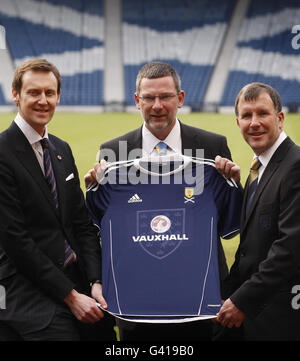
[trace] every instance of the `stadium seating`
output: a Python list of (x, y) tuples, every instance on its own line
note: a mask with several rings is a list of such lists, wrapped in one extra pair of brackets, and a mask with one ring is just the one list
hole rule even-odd
[(185, 104), (195, 109), (200, 108), (226, 29), (235, 2), (231, 0), (222, 1), (214, 0), (152, 0), (151, 2), (130, 0), (123, 0), (122, 4), (123, 10), (123, 57), (124, 64), (126, 104), (129, 105), (133, 104), (133, 94), (135, 90), (135, 81), (138, 70), (146, 62), (158, 60), (166, 61), (175, 66), (182, 78), (182, 86), (187, 95)]
[(292, 38), (296, 35), (291, 32), (293, 25), (299, 23), (300, 13), (300, 6), (299, 1), (291, 0), (267, 0), (263, 1), (257, 0), (252, 0), (248, 9), (247, 15), (243, 22), (238, 42), (232, 57), (230, 70), (221, 101), (222, 105), (226, 105), (232, 106), (236, 96), (241, 87), (250, 82), (257, 81), (268, 83), (277, 89), (282, 96), (283, 104), (294, 111), (300, 103), (300, 93), (299, 50), (292, 48)]
[(57, 65), (62, 75), (62, 92), (61, 105), (98, 105), (103, 103), (103, 65), (104, 50), (103, 41), (104, 35), (103, 0), (91, 0), (87, 1), (81, 0), (2, 0), (0, 8), (0, 21), (6, 29), (7, 38), (6, 40), (15, 66), (32, 57), (43, 57)]
[(5, 105), (6, 104), (2, 89), (1, 84), (0, 86), (0, 105)]
[[(237, 0), (154, 0), (148, 1), (120, 0), (122, 12), (122, 23), (121, 46), (124, 67), (124, 105), (134, 105), (135, 80), (138, 71), (142, 65), (150, 61), (167, 61), (176, 68), (181, 76), (182, 86), (186, 93), (185, 105), (190, 106), (192, 110), (201, 110), (214, 67), (218, 60), (222, 61), (221, 52), (224, 41)], [(104, 63), (105, 49), (104, 10), (105, 0), (1, 0), (0, 13), (0, 24), (6, 28), (6, 42), (15, 67), (30, 57), (44, 57), (56, 64), (63, 76), (61, 105), (101, 105), (105, 104), (104, 93)], [(300, 17), (300, 0), (249, 0), (249, 7), (239, 32), (239, 36), (232, 54), (230, 65), (220, 69), (226, 80), (219, 106), (233, 106), (236, 95), (242, 86), (253, 81), (261, 81), (271, 84), (280, 92), (284, 105), (295, 111), (300, 104), (300, 73), (299, 69), (300, 49), (293, 49), (292, 41), (295, 36), (291, 30)], [(3, 94), (7, 94), (8, 81), (0, 93), (0, 105), (6, 103)], [(123, 82), (113, 79), (112, 83), (122, 87)], [(220, 95), (223, 88), (223, 81), (220, 87)]]

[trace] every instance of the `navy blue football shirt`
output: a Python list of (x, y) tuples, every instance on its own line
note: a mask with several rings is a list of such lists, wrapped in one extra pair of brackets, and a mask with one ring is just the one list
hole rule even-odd
[(238, 233), (241, 207), (241, 192), (234, 182), (227, 180), (219, 174), (211, 160), (200, 160), (184, 157), (184, 162), (165, 162), (161, 164), (146, 161), (142, 159), (125, 162), (111, 163), (98, 187), (87, 192), (87, 204), (94, 221), (100, 228), (102, 245), (103, 295), (108, 304), (108, 311), (126, 319), (157, 321), (215, 317), (221, 306), (220, 287), (217, 251), (218, 237), (229, 238)]

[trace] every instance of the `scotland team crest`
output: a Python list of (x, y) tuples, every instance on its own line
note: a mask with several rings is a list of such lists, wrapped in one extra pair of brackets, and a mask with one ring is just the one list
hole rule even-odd
[(185, 190), (184, 203), (186, 203), (190, 202), (191, 203), (195, 203), (195, 198), (194, 196), (195, 190), (194, 188), (190, 188), (186, 187)]
[(189, 240), (185, 233), (185, 209), (174, 209), (170, 210), (166, 209), (164, 210), (157, 210), (141, 211), (137, 212), (137, 236), (132, 237), (134, 242), (150, 255), (158, 259), (163, 259), (177, 250), (183, 242)]
[(185, 196), (188, 198), (192, 198), (194, 194), (194, 188), (185, 188)]

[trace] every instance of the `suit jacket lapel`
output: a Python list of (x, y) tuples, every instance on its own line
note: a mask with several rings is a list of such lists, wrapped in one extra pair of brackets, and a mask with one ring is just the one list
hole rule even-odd
[(245, 184), (244, 189), (243, 203), (242, 205), (241, 218), (243, 224), (244, 219), (245, 221), (246, 215), (246, 207), (248, 198), (249, 188), (249, 175), (248, 177)]
[(265, 170), (263, 174), (255, 192), (250, 206), (248, 212), (247, 216), (246, 213), (246, 207), (248, 196), (248, 184), (246, 189), (245, 196), (243, 202), (243, 212), (242, 216), (245, 221), (245, 224), (242, 220), (242, 232), (247, 225), (247, 224), (255, 208), (261, 194), (263, 190), (270, 180), (273, 174), (278, 167), (279, 166), (279, 162), (275, 161), (270, 161)]
[[(188, 129), (184, 124), (180, 122), (181, 133), (182, 145), (182, 153), (188, 155), (192, 156), (196, 156), (195, 151), (198, 147), (199, 145), (197, 142), (197, 135), (194, 133), (190, 133)], [(190, 154), (186, 151), (189, 150), (190, 150)]]
[[(138, 156), (142, 157), (142, 126), (131, 133), (127, 140), (127, 155), (128, 159), (133, 159), (138, 157)], [(140, 149), (141, 150), (141, 154), (137, 154), (136, 151), (136, 149)], [(132, 152), (132, 154), (129, 153)]]
[(242, 215), (241, 230), (241, 234), (246, 227), (249, 220), (254, 210), (259, 199), (261, 194), (268, 183), (271, 179), (273, 174), (280, 165), (280, 163), (285, 157), (290, 146), (294, 144), (288, 136), (281, 144), (275, 152), (272, 157), (263, 173), (252, 200), (247, 216), (245, 216), (246, 203), (247, 199), (248, 187), (248, 179), (246, 185), (246, 190), (244, 199), (243, 204)]
[(32, 148), (27, 139), (17, 125), (13, 122), (9, 129), (9, 133), (13, 138), (12, 144), (15, 148), (16, 153), (18, 158), (20, 162), (20, 166), (22, 166), (27, 170), (29, 175), (33, 178), (49, 203), (55, 213), (55, 209), (51, 193), (50, 192), (43, 173)]

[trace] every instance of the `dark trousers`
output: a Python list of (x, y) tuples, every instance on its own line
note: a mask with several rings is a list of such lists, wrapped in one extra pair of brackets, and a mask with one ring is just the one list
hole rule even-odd
[[(114, 329), (115, 322), (113, 317), (108, 317), (111, 315), (106, 315), (105, 318), (94, 324), (86, 324), (78, 321), (65, 304), (57, 302), (54, 315), (47, 326), (33, 332), (27, 330), (31, 328), (29, 326), (25, 332), (18, 329), (15, 324), (13, 325), (8, 321), (0, 321), (0, 341), (16, 341), (20, 340), (29, 341), (60, 341), (97, 340), (99, 341), (106, 340), (116, 340), (116, 335)], [(75, 287), (77, 291), (89, 295), (89, 287), (83, 279), (77, 264), (73, 264), (65, 269), (65, 273), (76, 285)]]
[(76, 341), (80, 340), (80, 335), (76, 319), (66, 310), (58, 308), (55, 313), (55, 314), (50, 323), (46, 328), (36, 331), (32, 332), (28, 332), (20, 334), (17, 330), (13, 329), (7, 322), (0, 321), (0, 341)]

